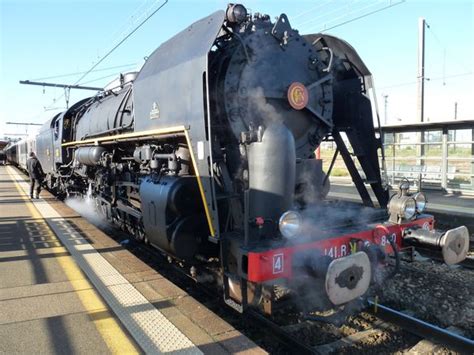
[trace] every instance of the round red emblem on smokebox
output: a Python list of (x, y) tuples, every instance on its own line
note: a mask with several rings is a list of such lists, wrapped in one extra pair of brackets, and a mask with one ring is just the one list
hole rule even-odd
[(291, 106), (292, 107), (297, 110), (300, 110), (306, 107), (308, 100), (309, 97), (308, 92), (306, 88), (303, 84), (298, 82), (293, 82), (290, 86), (287, 93), (288, 100)]

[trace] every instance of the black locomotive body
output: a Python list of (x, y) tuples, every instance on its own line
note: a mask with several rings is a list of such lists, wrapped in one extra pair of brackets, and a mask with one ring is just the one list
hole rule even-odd
[[(229, 5), (226, 11), (219, 11), (195, 23), (160, 46), (147, 60), (140, 72), (121, 76), (117, 86), (77, 103), (44, 125), (37, 138), (37, 154), (47, 174), (47, 186), (60, 195), (89, 194), (95, 199), (98, 209), (103, 215), (141, 240), (152, 244), (187, 265), (218, 269), (227, 303), (237, 309), (271, 300), (274, 287), (278, 285), (307, 295), (308, 289), (316, 290), (318, 305), (324, 308), (342, 305), (359, 298), (377, 281), (375, 269), (384, 263), (387, 252), (403, 244), (403, 230), (423, 227), (429, 234), (433, 227), (433, 217), (418, 213), (401, 219), (387, 223), (385, 210), (365, 222), (353, 218), (351, 227), (336, 226), (327, 212), (333, 210), (333, 204), (323, 201), (329, 185), (320, 161), (315, 159), (314, 152), (324, 138), (334, 139), (364, 202), (372, 205), (364, 182), (370, 184), (380, 205), (385, 207), (389, 199), (382, 182), (378, 157), (382, 144), (375, 131), (369, 92), (372, 86), (370, 73), (352, 47), (336, 37), (319, 34), (302, 36), (292, 27), (284, 13), (273, 23), (268, 15), (250, 15), (242, 5)], [(360, 164), (360, 169), (356, 168), (341, 133), (345, 133)], [(455, 238), (466, 239), (463, 230)]]

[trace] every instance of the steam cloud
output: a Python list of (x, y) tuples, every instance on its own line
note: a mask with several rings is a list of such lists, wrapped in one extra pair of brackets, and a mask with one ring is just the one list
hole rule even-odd
[[(266, 98), (264, 92), (263, 88), (259, 87), (250, 91), (249, 100), (249, 112), (254, 112), (264, 125), (275, 123), (283, 123), (284, 121), (282, 115), (278, 112), (274, 106), (268, 103)], [(254, 122), (255, 124), (259, 124), (261, 122)]]
[(101, 228), (109, 227), (109, 223), (105, 219), (101, 217), (100, 213), (97, 210), (93, 199), (89, 197), (84, 198), (78, 197), (70, 197), (65, 200), (66, 205), (74, 210), (93, 224)]
[(365, 225), (369, 223), (373, 223), (380, 216), (380, 212), (372, 208), (366, 207), (351, 203), (339, 201), (335, 201), (333, 202), (316, 202), (308, 205), (305, 209), (301, 211), (304, 222), (302, 230), (304, 234), (308, 235), (335, 229), (351, 227), (358, 225)]

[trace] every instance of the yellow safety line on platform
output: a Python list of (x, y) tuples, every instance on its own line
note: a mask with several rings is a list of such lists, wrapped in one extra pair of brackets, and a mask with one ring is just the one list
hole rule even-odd
[[(71, 256), (61, 256), (56, 258), (71, 284), (84, 307), (89, 317), (93, 322), (96, 328), (112, 353), (120, 353), (137, 354), (140, 352), (131, 341), (129, 336), (124, 332), (117, 321), (108, 310), (107, 307), (93, 287), (73, 260)], [(8, 172), (13, 182), (21, 197), (24, 201), (33, 218), (45, 222), (38, 210), (23, 191), (17, 182), (13, 179), (12, 175)], [(55, 235), (54, 233), (48, 225), (49, 230)]]
[[(61, 254), (63, 254), (68, 251), (65, 247), (61, 246), (52, 246), (54, 247), (40, 248), (35, 248), (37, 249), (36, 253), (38, 254), (36, 255), (47, 255), (53, 257), (57, 256), (61, 256)], [(25, 250), (20, 250), (22, 251), (3, 251), (1, 252), (2, 256), (1, 258), (0, 256), (0, 262), (2, 258), (3, 257), (18, 256), (24, 256), (29, 255), (29, 251)], [(60, 243), (59, 239), (58, 242)]]

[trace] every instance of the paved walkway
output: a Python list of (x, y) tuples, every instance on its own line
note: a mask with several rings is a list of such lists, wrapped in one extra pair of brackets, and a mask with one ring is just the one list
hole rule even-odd
[[(474, 196), (449, 194), (436, 190), (428, 190), (423, 191), (427, 197), (428, 202), (426, 211), (432, 213), (438, 213), (449, 214), (454, 216), (469, 217), (474, 218)], [(361, 202), (361, 200), (355, 186), (347, 184), (339, 184), (331, 183), (331, 188), (328, 196), (331, 198), (340, 199), (344, 199), (352, 201)], [(368, 190), (375, 204), (376, 201), (375, 196), (374, 196), (369, 186)], [(396, 193), (398, 191), (392, 190), (390, 194)]]
[(22, 189), (12, 178), (5, 167), (0, 167), (0, 353), (102, 353), (117, 352), (138, 353), (140, 350), (79, 268), (71, 256)]
[(221, 354), (237, 353), (246, 354), (264, 354), (263, 350), (233, 327), (128, 251), (46, 191), (42, 192), (42, 198), (31, 200), (28, 196), (28, 184), (24, 181), (25, 176), (12, 166), (0, 167), (0, 353), (56, 353), (63, 354), (132, 353)]

